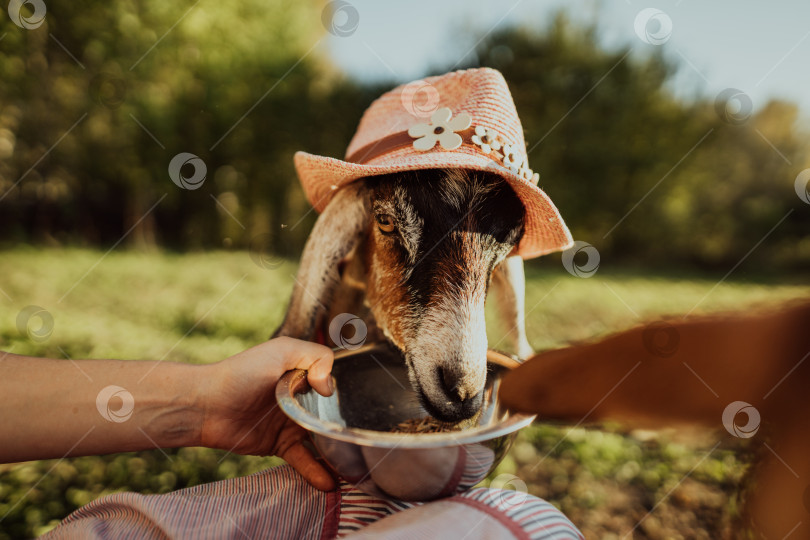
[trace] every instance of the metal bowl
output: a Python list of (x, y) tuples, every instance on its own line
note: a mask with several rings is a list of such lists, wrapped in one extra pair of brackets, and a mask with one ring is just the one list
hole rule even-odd
[(482, 409), (462, 431), (409, 434), (388, 431), (401, 422), (428, 416), (408, 380), (406, 365), (400, 353), (386, 344), (374, 344), (355, 349), (336, 352), (332, 373), (336, 391), (327, 399), (309, 388), (304, 370), (294, 370), (284, 375), (277, 385), (276, 394), (280, 407), (294, 421), (309, 431), (315, 448), (336, 473), (362, 491), (380, 497), (413, 502), (430, 500), (463, 492), (484, 479), (497, 465), (507, 452), (518, 430), (532, 422), (535, 417), (506, 411), (498, 401), (499, 380), (506, 371), (518, 365), (516, 360), (495, 351), (487, 352), (487, 378)]

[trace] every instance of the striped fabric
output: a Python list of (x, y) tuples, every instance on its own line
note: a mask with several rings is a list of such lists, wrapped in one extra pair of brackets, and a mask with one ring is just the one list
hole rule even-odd
[(543, 500), (525, 493), (507, 490), (488, 488), (475, 488), (459, 496), (454, 497), (448, 500), (471, 505), (476, 507), (502, 521), (508, 520), (517, 527), (512, 529), (522, 531), (521, 535), (515, 537), (536, 540), (553, 538), (558, 539), (585, 539), (578, 529), (554, 506)]
[(194, 538), (198, 539), (257, 538), (296, 538), (321, 539), (324, 532), (327, 512), (338, 503), (337, 492), (324, 493), (310, 486), (290, 466), (280, 466), (248, 476), (191, 487), (163, 495), (144, 495), (128, 492), (114, 494), (99, 498), (69, 515), (60, 526), (43, 537), (49, 539), (137, 539)]
[(345, 481), (341, 481), (340, 490), (340, 514), (338, 528), (338, 536), (344, 536), (350, 533), (355, 532), (370, 524), (397, 512), (411, 508), (419, 504), (400, 501), (385, 500), (362, 492), (354, 488)]
[(327, 493), (312, 488), (290, 466), (279, 466), (253, 475), (193, 487), (162, 495), (144, 495), (133, 493), (119, 493), (99, 498), (69, 515), (59, 526), (43, 537), (47, 539), (163, 539), (167, 538), (234, 539), (287, 538), (321, 540), (344, 537), (432, 538), (465, 534), (467, 539), (486, 538), (553, 539), (559, 540), (583, 538), (566, 517), (547, 502), (532, 496), (504, 490), (476, 488), (456, 496), (429, 503), (409, 503), (385, 500), (365, 494), (342, 481), (339, 490)]
[(499, 493), (499, 489), (490, 497), (476, 498), (481, 496), (477, 493), (440, 500), (417, 506), (372, 523), (347, 538), (354, 540), (384, 538), (388, 540), (432, 540), (436, 538), (462, 538), (466, 540), (513, 539), (526, 540), (542, 539), (547, 540), (584, 540), (580, 532), (557, 510), (546, 502), (531, 496), (520, 496), (521, 503), (506, 511), (504, 501), (512, 497), (508, 494)]
[(463, 473), (456, 489), (456, 493), (461, 493), (473, 487), (485, 479), (492, 465), (494, 458), (494, 452), (490, 449), (482, 445), (474, 444), (470, 444), (460, 448), (465, 453), (464, 460)]

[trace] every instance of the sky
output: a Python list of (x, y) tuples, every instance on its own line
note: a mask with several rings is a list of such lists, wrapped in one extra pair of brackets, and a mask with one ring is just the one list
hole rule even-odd
[[(424, 76), (431, 66), (446, 66), (463, 60), (484, 33), (506, 25), (519, 25), (542, 30), (548, 26), (557, 11), (564, 8), (573, 21), (597, 24), (601, 44), (609, 49), (630, 45), (634, 56), (647, 54), (659, 47), (681, 67), (672, 84), (672, 91), (682, 98), (699, 95), (714, 98), (727, 88), (735, 88), (749, 95), (755, 112), (774, 97), (799, 102), (804, 122), (810, 120), (810, 1), (717, 1), (677, 0), (661, 1), (627, 0), (601, 1), (589, 0), (503, 0), (486, 2), (481, 0), (411, 0), (407, 1), (347, 0), (359, 17), (356, 26), (344, 36), (328, 35), (326, 44), (331, 57), (339, 68), (360, 79), (409, 81)], [(341, 25), (350, 14), (336, 14), (335, 22)]]

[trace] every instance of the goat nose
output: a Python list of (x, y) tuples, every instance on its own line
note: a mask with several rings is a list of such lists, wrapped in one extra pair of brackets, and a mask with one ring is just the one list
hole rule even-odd
[(464, 402), (470, 394), (464, 384), (463, 385), (462, 377), (457, 371), (450, 369), (440, 368), (440, 375), (443, 387), (445, 391), (452, 399)]

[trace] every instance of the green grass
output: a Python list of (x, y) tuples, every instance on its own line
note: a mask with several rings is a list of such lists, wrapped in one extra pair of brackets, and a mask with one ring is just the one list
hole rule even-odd
[[(22, 354), (66, 358), (166, 359), (172, 361), (203, 363), (219, 360), (266, 339), (282, 318), (297, 266), (291, 260), (274, 269), (259, 268), (246, 253), (219, 252), (186, 254), (119, 252), (104, 253), (90, 250), (17, 250), (0, 253), (0, 349)], [(542, 425), (523, 430), (515, 447), (498, 471), (519, 475), (533, 493), (547, 498), (568, 513), (587, 532), (600, 538), (626, 525), (611, 524), (610, 517), (625, 508), (628, 515), (643, 515), (704, 457), (705, 449), (659, 436), (622, 432), (618, 429), (589, 429)], [(699, 304), (698, 312), (734, 309), (808, 295), (810, 287), (790, 284), (736, 282), (733, 275), (719, 286), (715, 278), (693, 276), (688, 279), (600, 271), (590, 279), (573, 278), (547, 259), (527, 269), (527, 329), (534, 348), (543, 349), (610, 333), (651, 317), (687, 313)], [(165, 452), (155, 451), (0, 466), (0, 538), (40, 535), (74, 509), (106, 493), (123, 490), (158, 493), (210, 481), (247, 474), (279, 462), (273, 458), (226, 456), (223, 452), (195, 448)], [(733, 515), (735, 500), (729, 497), (747, 465), (730, 447), (724, 447), (703, 462), (671, 498), (693, 482), (701, 485), (700, 496), (709, 501), (691, 512), (696, 515)], [(41, 344), (18, 332), (16, 315), (28, 305), (41, 306), (54, 317), (53, 335)], [(645, 538), (664, 537), (654, 527), (666, 527), (666, 517), (685, 519), (670, 503), (664, 504), (635, 532)], [(508, 349), (493, 309), (488, 310), (490, 345)]]

